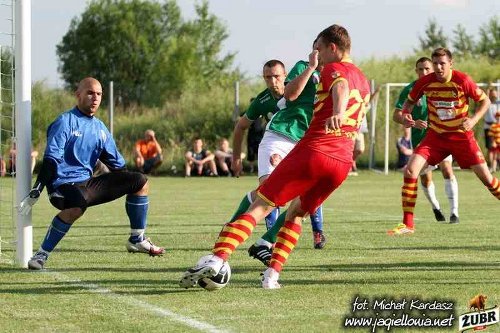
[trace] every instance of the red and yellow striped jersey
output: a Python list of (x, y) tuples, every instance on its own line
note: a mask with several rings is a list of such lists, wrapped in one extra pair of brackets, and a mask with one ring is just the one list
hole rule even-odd
[(452, 69), (450, 78), (444, 82), (439, 82), (433, 72), (417, 80), (413, 88), (408, 95), (408, 99), (412, 102), (418, 101), (424, 94), (427, 98), (429, 128), (440, 134), (443, 133), (464, 132), (460, 127), (464, 119), (468, 116), (469, 106), (469, 97), (478, 103), (486, 97), (486, 95), (467, 74)]
[[(368, 81), (360, 69), (348, 59), (341, 62), (330, 63), (325, 65), (320, 75), (320, 81), (317, 87), (313, 117), (310, 125), (304, 136), (299, 143), (324, 154), (343, 161), (352, 161), (353, 138), (355, 138), (366, 111), (365, 105), (369, 102), (370, 92)], [(333, 104), (331, 90), (333, 85), (342, 80), (346, 81), (350, 90), (349, 98), (343, 120), (343, 124), (340, 130), (333, 132), (326, 133), (325, 127), (325, 123), (328, 118), (332, 117), (333, 111)]]
[(489, 130), (488, 132), (488, 136), (492, 137), (492, 140), (497, 144), (497, 148), (500, 144), (500, 123), (496, 123), (491, 125)]

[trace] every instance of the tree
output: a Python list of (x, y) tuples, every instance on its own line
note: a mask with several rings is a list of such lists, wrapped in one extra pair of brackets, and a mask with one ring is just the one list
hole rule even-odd
[[(215, 53), (203, 58), (203, 67), (217, 67), (219, 63), (217, 58), (222, 42), (228, 37), (225, 29), (214, 15), (208, 15), (208, 5), (206, 1), (197, 7), (197, 15), (206, 14), (205, 18), (200, 18), (192, 22), (184, 22), (181, 16), (180, 9), (174, 0), (168, 0), (163, 5), (155, 1), (139, 0), (98, 0), (90, 3), (80, 18), (74, 18), (68, 31), (56, 49), (60, 62), (59, 68), (68, 88), (74, 88), (78, 81), (85, 76), (95, 76), (105, 85), (112, 79), (115, 83), (116, 91), (125, 103), (133, 103), (153, 105), (161, 105), (167, 96), (179, 93), (192, 80), (203, 80), (203, 72), (193, 70), (200, 61), (197, 45), (208, 36)], [(211, 23), (210, 28), (205, 29), (197, 25)], [(233, 64), (229, 61), (222, 69), (227, 69)], [(206, 36), (193, 33), (201, 30)], [(207, 47), (204, 52), (212, 51)], [(214, 35), (220, 38), (209, 38)], [(215, 29), (213, 32), (206, 29)]]
[(465, 56), (469, 57), (474, 55), (475, 47), (474, 42), (472, 36), (467, 34), (464, 27), (459, 23), (456, 28), (453, 32), (454, 34), (454, 38), (452, 42), (454, 49), (454, 53), (460, 56)]
[(476, 51), (480, 54), (485, 55), (494, 60), (500, 60), (500, 24), (498, 16), (494, 16), (486, 23), (480, 27), (479, 35), (480, 36)]
[(425, 37), (419, 37), (420, 45), (420, 49), (415, 50), (418, 52), (422, 51), (426, 53), (431, 53), (429, 52), (439, 47), (447, 47), (448, 40), (444, 34), (442, 27), (438, 26), (436, 19), (430, 19), (427, 26), (425, 30)]

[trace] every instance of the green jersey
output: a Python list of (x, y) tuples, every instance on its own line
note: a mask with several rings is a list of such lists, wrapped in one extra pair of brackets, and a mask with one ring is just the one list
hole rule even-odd
[(259, 117), (263, 117), (267, 122), (271, 119), (274, 113), (278, 110), (277, 105), (278, 99), (275, 98), (267, 88), (264, 91), (260, 92), (257, 96), (251, 103), (248, 109), (245, 114), (248, 119), (252, 121), (256, 121)]
[[(415, 120), (422, 120), (427, 121), (428, 117), (428, 112), (426, 99), (425, 94), (415, 105), (412, 111), (412, 118)], [(402, 110), (403, 109), (403, 105), (407, 98), (416, 81), (413, 81), (402, 90), (396, 103), (394, 108)], [(412, 146), (415, 147), (419, 144), (425, 135), (427, 129), (419, 129), (412, 127), (411, 130), (411, 138)]]
[[(315, 71), (308, 81), (302, 92), (295, 101), (286, 101), (286, 106), (275, 114), (268, 125), (267, 130), (271, 131), (278, 134), (286, 137), (294, 141), (298, 141), (302, 138), (310, 123), (312, 118), (314, 105), (314, 100), (316, 92), (316, 86), (319, 81), (319, 72)], [(286, 81), (287, 82), (291, 81), (298, 76), (308, 67), (308, 63), (304, 61), (298, 61), (287, 76)]]

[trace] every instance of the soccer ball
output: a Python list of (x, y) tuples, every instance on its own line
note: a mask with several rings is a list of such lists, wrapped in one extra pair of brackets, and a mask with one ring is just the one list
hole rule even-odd
[[(230, 279), (231, 275), (231, 270), (228, 262), (226, 261), (217, 275), (213, 277), (209, 277), (201, 278), (198, 282), (199, 286), (206, 290), (211, 291), (218, 290), (226, 286)], [(199, 263), (209, 260), (213, 255), (203, 256), (199, 261)]]

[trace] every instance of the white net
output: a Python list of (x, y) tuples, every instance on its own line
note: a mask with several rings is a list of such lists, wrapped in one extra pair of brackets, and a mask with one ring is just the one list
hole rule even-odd
[(12, 262), (15, 256), (15, 225), (13, 212), (14, 202), (15, 175), (11, 153), (10, 153), (15, 135), (14, 131), (15, 127), (14, 120), (15, 111), (14, 78), (14, 1), (0, 1), (0, 115), (0, 226), (0, 262)]

